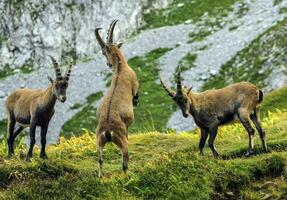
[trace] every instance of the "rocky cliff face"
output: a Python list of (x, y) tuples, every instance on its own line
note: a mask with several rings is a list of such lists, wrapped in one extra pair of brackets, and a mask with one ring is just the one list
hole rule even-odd
[(2, 0), (0, 4), (0, 70), (5, 67), (14, 68), (18, 68), (25, 65), (33, 66), (36, 68), (45, 65), (48, 54), (53, 55), (57, 58), (65, 58), (68, 56), (74, 58), (81, 58), (93, 55), (98, 48), (95, 41), (94, 32), (95, 27), (100, 27), (107, 28), (112, 19), (117, 19), (121, 20), (121, 30), (115, 30), (115, 35), (118, 36), (119, 32), (124, 35), (128, 34), (136, 30), (140, 26), (142, 19), (143, 7), (157, 7), (167, 5), (168, 0), (154, 0), (156, 1), (144, 0), (135, 1), (133, 0), (123, 0), (119, 1), (109, 0), (23, 0)]

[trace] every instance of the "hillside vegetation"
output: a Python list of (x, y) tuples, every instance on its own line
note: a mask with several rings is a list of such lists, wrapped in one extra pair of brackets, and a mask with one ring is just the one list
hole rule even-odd
[[(285, 53), (283, 53), (287, 51), (287, 25), (287, 17), (285, 19), (272, 27), (265, 32), (260, 35), (245, 48), (239, 52), (230, 60), (222, 66), (218, 74), (212, 77), (204, 84), (203, 89), (220, 88), (235, 82), (246, 81), (252, 82), (262, 88), (264, 87), (268, 87), (270, 74), (274, 72), (283, 76), (287, 74), (286, 61), (286, 57)], [(273, 77), (278, 79), (282, 77), (279, 76), (277, 77)]]
[[(287, 109), (276, 110), (276, 101), (270, 102), (267, 95), (266, 108), (271, 108), (274, 112), (264, 111), (266, 116), (263, 121), (263, 126), (266, 131), (269, 149), (273, 152), (266, 154), (262, 153), (261, 143), (258, 134), (256, 134), (255, 145), (255, 155), (249, 158), (244, 157), (248, 141), (246, 132), (240, 123), (220, 128), (219, 134), (215, 142), (222, 159), (214, 160), (210, 150), (206, 147), (204, 156), (200, 156), (197, 151), (197, 147), (199, 139), (199, 129), (189, 133), (176, 134), (171, 131), (165, 134), (157, 132), (147, 132), (129, 136), (130, 160), (129, 173), (125, 175), (121, 173), (121, 155), (114, 145), (108, 144), (104, 152), (104, 175), (102, 179), (97, 178), (97, 162), (96, 143), (94, 134), (87, 131), (84, 135), (67, 139), (61, 137), (59, 144), (49, 146), (47, 152), (50, 160), (39, 160), (39, 149), (36, 149), (34, 157), (30, 163), (25, 162), (26, 148), (21, 140), (17, 147), (16, 154), (11, 160), (6, 158), (7, 151), (6, 143), (2, 141), (0, 152), (0, 199), (136, 199), (152, 199), (156, 198), (167, 199), (185, 199), (192, 196), (196, 199), (236, 199), (240, 198), (251, 199), (260, 199), (264, 198), (281, 199), (287, 198), (286, 168), (287, 164), (287, 123)], [(279, 99), (281, 90), (269, 95), (274, 99)], [(272, 109), (269, 104), (273, 104)]]

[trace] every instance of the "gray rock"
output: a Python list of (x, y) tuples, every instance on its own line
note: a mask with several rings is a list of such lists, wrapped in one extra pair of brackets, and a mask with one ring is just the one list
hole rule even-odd
[(6, 97), (6, 93), (2, 91), (0, 91), (0, 98), (2, 98)]

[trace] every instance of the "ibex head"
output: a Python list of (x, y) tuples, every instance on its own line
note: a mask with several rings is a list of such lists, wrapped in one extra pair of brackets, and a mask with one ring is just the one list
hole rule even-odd
[(112, 23), (111, 23), (107, 33), (106, 42), (104, 42), (99, 34), (99, 30), (102, 28), (96, 28), (95, 31), (95, 35), (98, 42), (101, 48), (102, 52), (102, 54), (106, 57), (108, 66), (111, 67), (116, 64), (115, 63), (117, 58), (115, 52), (121, 47), (123, 43), (119, 43), (119, 44), (113, 42), (113, 34), (115, 26), (118, 21), (119, 20), (113, 20)]
[(181, 110), (184, 117), (186, 118), (190, 115), (189, 114), (191, 103), (190, 98), (188, 97), (190, 92), (192, 88), (189, 88), (183, 87), (181, 83), (180, 72), (178, 72), (176, 78), (177, 76), (177, 90), (176, 92), (166, 85), (166, 83), (160, 77), (160, 81), (163, 87), (170, 97), (177, 103)]
[(72, 64), (69, 65), (64, 76), (61, 75), (61, 70), (56, 60), (51, 56), (50, 57), (51, 59), (55, 70), (56, 76), (56, 80), (53, 80), (49, 75), (48, 78), (52, 85), (53, 89), (53, 93), (60, 102), (65, 102), (66, 98), (66, 92), (68, 85), (69, 78), (71, 73), (72, 65)]

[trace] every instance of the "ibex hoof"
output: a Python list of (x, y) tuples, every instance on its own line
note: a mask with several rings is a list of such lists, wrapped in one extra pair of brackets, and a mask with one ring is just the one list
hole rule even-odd
[(11, 157), (15, 154), (13, 152), (9, 152), (8, 154), (8, 158), (13, 158)]
[(48, 158), (46, 154), (42, 154), (41, 153), (40, 158), (45, 160), (48, 159)]
[(27, 156), (25, 160), (27, 162), (31, 162), (31, 157)]
[(254, 155), (253, 151), (248, 151), (245, 153), (245, 157), (250, 157), (253, 153)]

